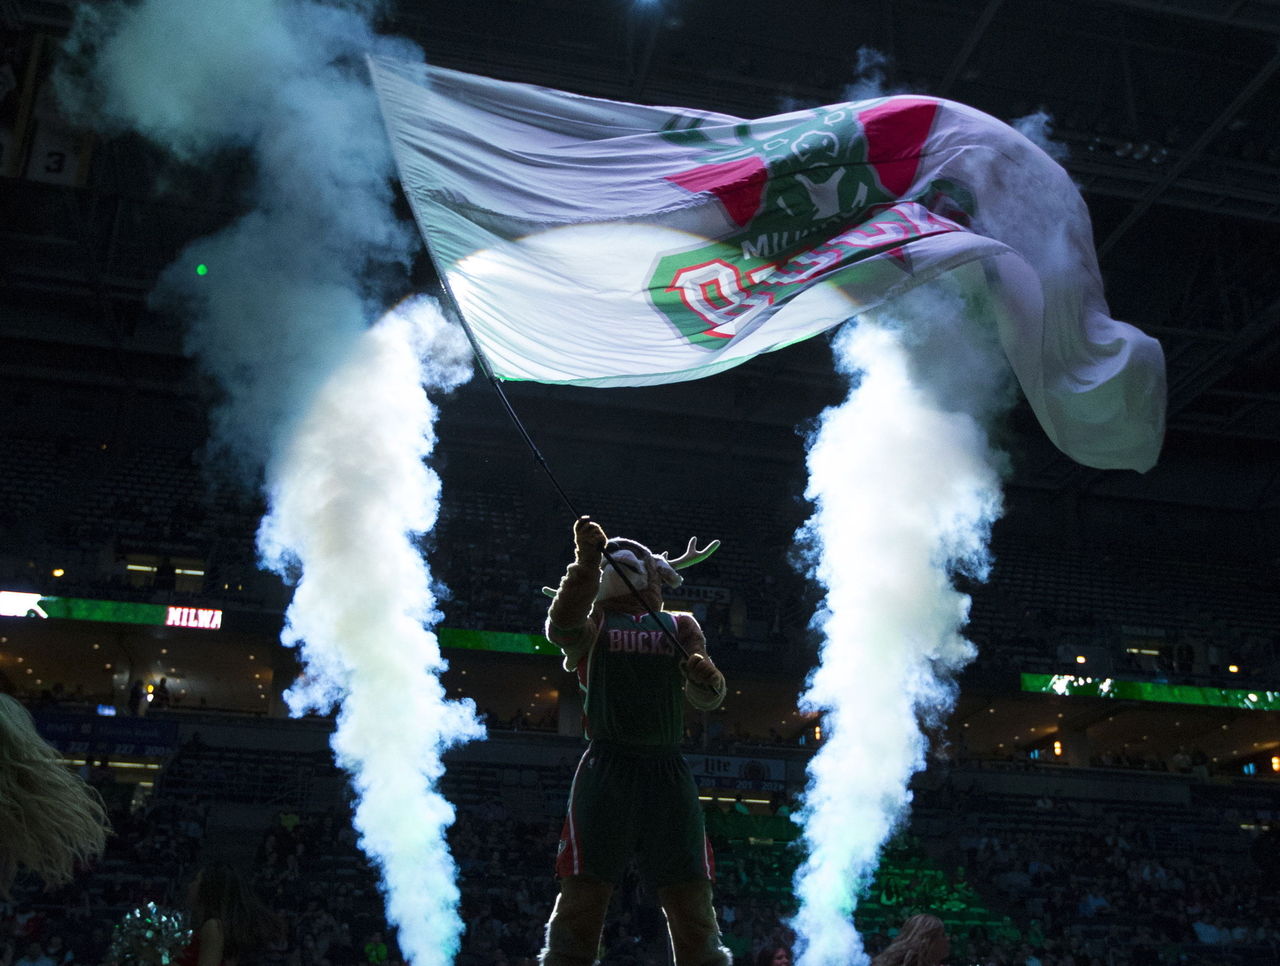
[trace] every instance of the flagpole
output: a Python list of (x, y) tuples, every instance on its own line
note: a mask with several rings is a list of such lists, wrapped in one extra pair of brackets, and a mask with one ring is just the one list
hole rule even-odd
[(464, 316), (445, 274), (435, 256), (424, 226), (418, 223), (423, 235), (425, 250), (440, 283), (446, 305), (464, 332), (479, 366), (500, 400), (504, 408), (540, 466), (570, 511), (577, 517), (579, 513), (573, 502), (557, 481), (548, 464), (512, 406), (470, 326)]
[[(561, 486), (509, 400), (460, 307), (450, 285), (446, 274), (435, 257), (425, 225), (419, 220), (425, 250), (440, 283), (446, 306), (463, 330), (479, 365), (532, 454), (563, 501), (577, 520), (583, 518), (573, 502)], [(644, 599), (638, 589), (608, 551), (602, 547), (602, 554), (631, 593), (654, 619), (661, 632), (687, 660), (693, 656), (662, 622), (654, 608)]]

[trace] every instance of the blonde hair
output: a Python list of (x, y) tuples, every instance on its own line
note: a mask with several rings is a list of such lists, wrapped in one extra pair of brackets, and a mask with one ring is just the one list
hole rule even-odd
[(77, 864), (102, 854), (109, 827), (101, 796), (59, 762), (57, 751), (38, 735), (32, 717), (25, 707), (8, 695), (0, 694), (0, 896), (6, 897), (20, 868), (36, 873), (48, 887), (69, 882)]
[(872, 966), (938, 966), (946, 954), (944, 945), (946, 938), (945, 927), (941, 920), (934, 916), (920, 913), (906, 920), (892, 943), (872, 961)]

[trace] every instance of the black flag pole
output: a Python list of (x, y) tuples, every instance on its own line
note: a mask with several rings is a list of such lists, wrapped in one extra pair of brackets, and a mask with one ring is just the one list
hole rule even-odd
[(435, 256), (424, 227), (419, 224), (423, 237), (425, 250), (439, 281), (447, 310), (460, 326), (468, 341), (479, 366), (533, 456), (563, 501), (575, 518), (580, 515), (574, 503), (561, 486), (509, 400), (463, 313), (446, 276)]

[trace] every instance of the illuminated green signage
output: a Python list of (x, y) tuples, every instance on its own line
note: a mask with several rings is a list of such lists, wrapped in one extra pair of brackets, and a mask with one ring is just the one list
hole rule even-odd
[[(202, 630), (220, 630), (223, 623), (223, 611), (219, 609), (60, 597), (13, 591), (0, 591), (0, 617), (52, 618), (186, 628)], [(541, 635), (444, 627), (436, 629), (441, 647), (514, 653), (559, 655), (561, 651)]]
[(217, 630), (222, 627), (222, 609), (85, 599), (42, 595), (36, 593), (0, 591), (0, 616), (7, 617), (51, 618), (189, 628), (205, 630)]
[(1112, 699), (1170, 703), (1251, 710), (1280, 710), (1280, 691), (1251, 690), (1189, 685), (1177, 685), (1158, 682), (1117, 680), (1112, 678), (1065, 674), (1021, 673), (1021, 689), (1025, 692), (1050, 693), (1066, 696), (1082, 696)]
[(561, 649), (550, 643), (543, 635), (441, 627), (436, 631), (441, 647), (516, 653), (560, 655)]

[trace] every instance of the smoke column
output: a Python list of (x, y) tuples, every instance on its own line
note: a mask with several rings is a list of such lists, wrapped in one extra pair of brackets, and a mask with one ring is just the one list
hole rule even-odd
[(341, 705), (332, 745), (358, 793), (355, 821), (363, 849), (383, 870), (389, 919), (399, 926), (399, 941), (411, 963), (451, 962), (457, 951), (461, 929), (454, 864), (443, 835), (455, 812), (434, 788), (444, 769), (439, 756), (450, 744), (484, 735), (470, 702), (448, 701), (436, 674), (445, 667), (435, 635), (428, 628), (437, 621), (429, 574), (412, 538), (434, 525), (440, 496), (439, 478), (423, 462), (433, 449), (435, 410), (422, 388), (448, 390), (470, 378), (468, 345), (458, 329), (446, 323), (433, 302), (423, 299), (400, 306), (359, 339), (351, 355), (318, 392), (277, 463), (270, 487), (271, 510), (258, 538), (269, 564), (281, 572), (300, 566), (302, 575), (288, 611), (284, 643), (300, 648), (307, 670), (286, 696), (294, 714)]
[[(411, 44), (374, 35), (367, 19), (375, 0), (217, 0), (146, 0), (79, 6), (57, 79), (60, 104), (69, 118), (101, 132), (138, 132), (193, 171), (232, 164), (252, 171), (241, 215), (221, 231), (192, 243), (163, 274), (152, 300), (186, 319), (186, 348), (224, 394), (213, 416), (214, 443), (256, 479), (265, 467), (271, 511), (258, 540), (268, 564), (298, 580), (284, 642), (301, 648), (307, 669), (288, 697), (293, 712), (342, 704), (333, 745), (359, 796), (355, 818), (362, 846), (383, 871), (388, 913), (408, 958), (417, 964), (453, 957), (459, 930), (454, 869), (442, 836), (453, 812), (434, 790), (446, 746), (481, 734), (470, 706), (447, 702), (433, 673), (443, 667), (435, 637), (425, 628), (437, 619), (429, 576), (410, 536), (433, 525), (440, 484), (420, 463), (431, 448), (433, 410), (423, 397), (419, 379), (443, 389), (464, 379), (466, 370), (439, 316), (424, 305), (408, 306), (370, 330), (416, 247), (416, 234), (391, 212), (393, 163), (363, 60), (368, 52), (417, 57)], [(419, 350), (432, 360), (426, 372), (418, 371)]]
[(909, 778), (924, 766), (926, 743), (920, 725), (941, 721), (954, 702), (953, 676), (976, 652), (961, 634), (970, 600), (952, 587), (950, 577), (957, 568), (983, 578), (987, 568), (987, 536), (1000, 508), (1000, 455), (991, 448), (982, 422), (1008, 406), (1012, 389), (993, 329), (981, 324), (982, 305), (956, 288), (935, 283), (841, 329), (834, 344), (837, 367), (852, 380), (848, 400), (824, 413), (809, 443), (807, 496), (817, 507), (799, 536), (807, 548), (810, 574), (826, 588), (826, 600), (812, 622), (823, 638), (820, 662), (800, 700), (803, 710), (821, 712), (825, 740), (809, 765), (809, 783), (799, 815), (807, 855), (794, 880), (800, 909), (794, 919), (801, 966), (849, 966), (867, 961), (851, 918), (861, 890), (871, 882), (882, 846), (909, 808)]

